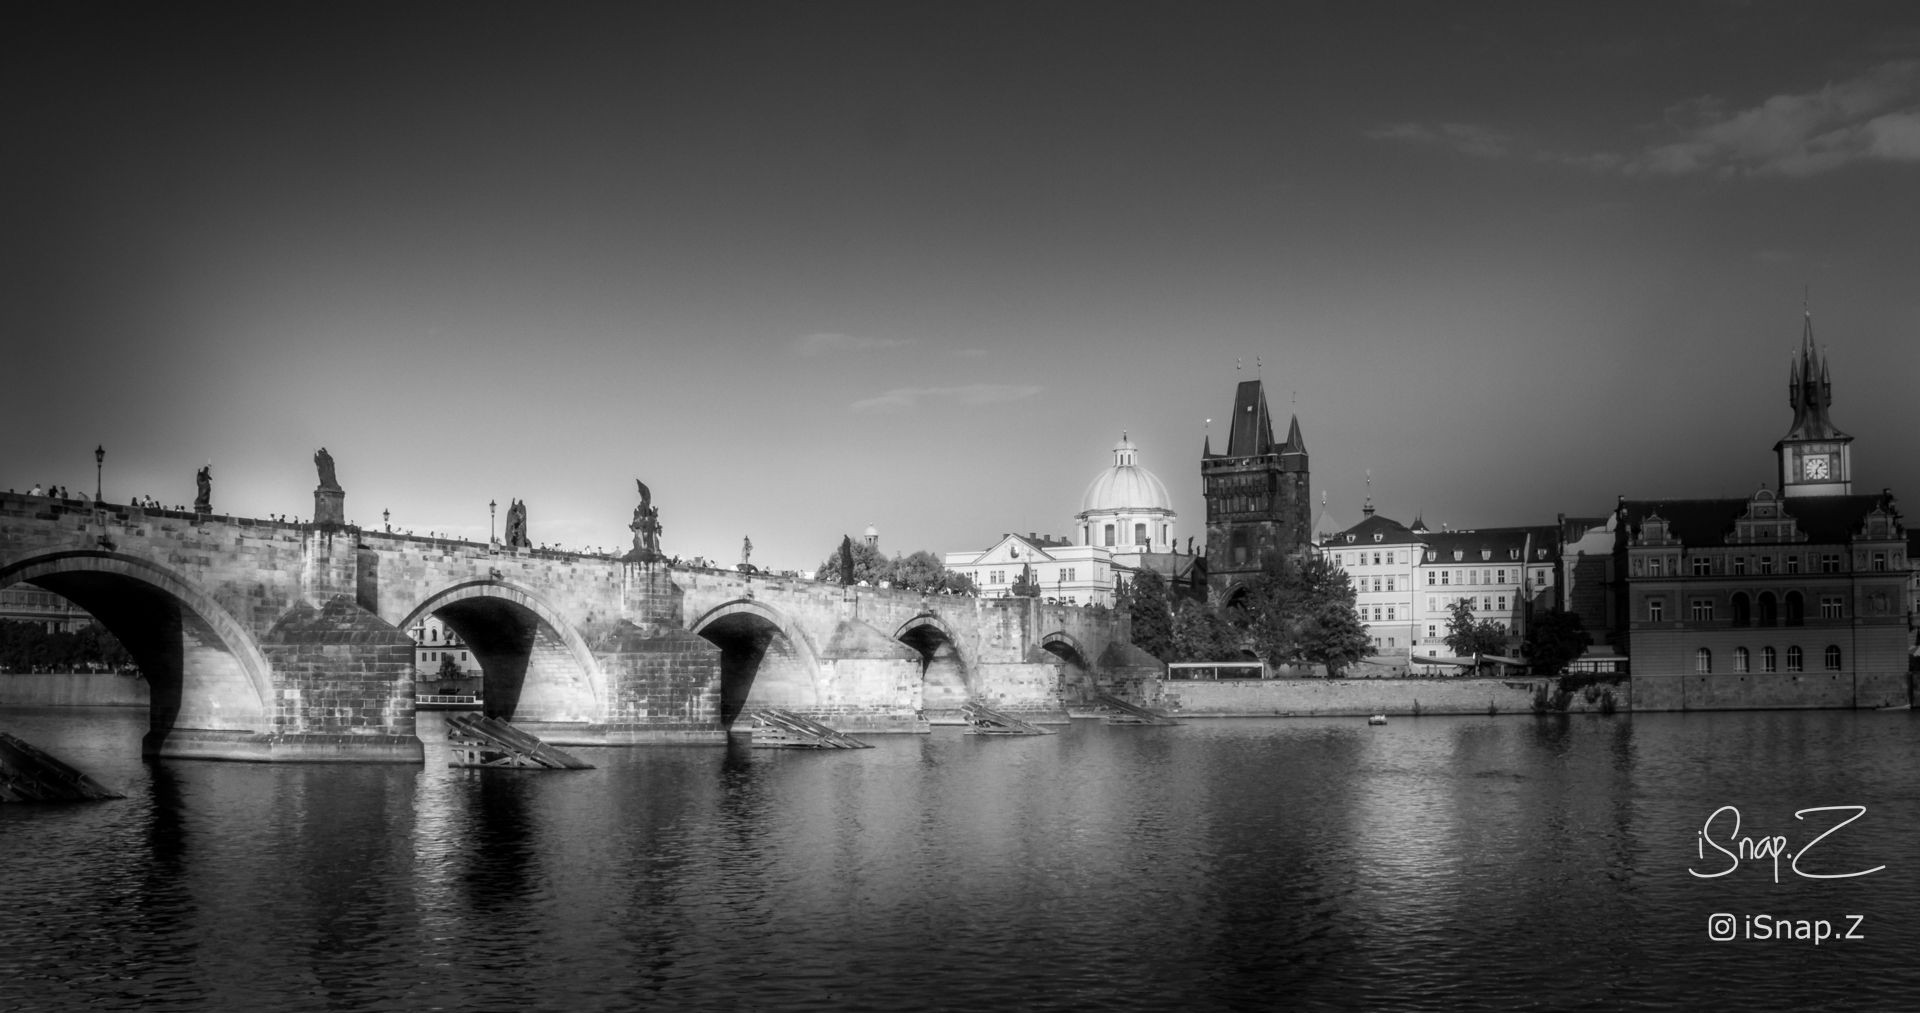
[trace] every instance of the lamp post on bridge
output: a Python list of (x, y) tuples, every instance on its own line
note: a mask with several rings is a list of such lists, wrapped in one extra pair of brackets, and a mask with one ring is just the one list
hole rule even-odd
[(494, 544), (495, 527), (495, 523), (497, 507), (497, 501), (490, 499), (489, 506), (490, 517), (489, 522), (489, 549), (493, 548)]
[(383, 508), (382, 515), (384, 528), (387, 533), (391, 533), (390, 514), (390, 509)]
[(96, 495), (95, 499), (96, 505), (102, 501), (102, 483), (101, 478), (103, 469), (104, 453), (104, 445), (97, 445), (95, 453), (96, 463)]

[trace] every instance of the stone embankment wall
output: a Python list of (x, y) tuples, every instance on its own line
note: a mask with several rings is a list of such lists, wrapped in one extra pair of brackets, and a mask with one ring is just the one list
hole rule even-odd
[(69, 707), (76, 706), (149, 707), (151, 691), (143, 679), (111, 673), (34, 674), (0, 674), (0, 706), (17, 707)]
[(1799, 673), (1760, 673), (1693, 675), (1634, 675), (1636, 711), (1748, 710), (1765, 709), (1867, 709), (1907, 705), (1912, 697), (1908, 672), (1851, 673), (1841, 672)]
[[(1285, 679), (1230, 681), (1162, 681), (1157, 688), (1157, 699), (1149, 702), (1181, 717), (1281, 716), (1340, 716), (1445, 714), (1532, 713), (1538, 687), (1553, 693), (1555, 679), (1369, 679)], [(1632, 693), (1629, 683), (1601, 687), (1612, 691), (1617, 711), (1631, 710)], [(1584, 692), (1575, 692), (1567, 710), (1571, 712), (1600, 711), (1600, 696), (1588, 701)]]

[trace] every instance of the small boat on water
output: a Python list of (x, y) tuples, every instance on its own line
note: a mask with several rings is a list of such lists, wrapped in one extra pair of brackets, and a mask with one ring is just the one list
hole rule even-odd
[(1384, 725), (1388, 722), (1385, 714), (1374, 714), (1367, 719), (1368, 725)]
[(1879, 707), (1875, 710), (1884, 711), (1907, 711), (1911, 709), (1911, 703), (1905, 703), (1901, 704), (1892, 704)]

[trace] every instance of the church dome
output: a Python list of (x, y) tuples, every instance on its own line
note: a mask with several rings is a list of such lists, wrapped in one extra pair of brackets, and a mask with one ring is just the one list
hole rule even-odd
[(1113, 448), (1114, 464), (1096, 475), (1083, 494), (1081, 514), (1106, 512), (1135, 513), (1154, 511), (1172, 512), (1171, 499), (1165, 486), (1157, 476), (1137, 463), (1137, 447), (1123, 434), (1122, 438)]

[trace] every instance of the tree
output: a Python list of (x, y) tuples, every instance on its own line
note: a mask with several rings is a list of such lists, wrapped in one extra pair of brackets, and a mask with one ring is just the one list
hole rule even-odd
[(1226, 660), (1238, 652), (1238, 636), (1211, 607), (1192, 599), (1183, 599), (1172, 612), (1169, 633), (1169, 661), (1211, 661)]
[(1559, 675), (1594, 642), (1578, 614), (1555, 608), (1538, 615), (1529, 626), (1522, 645), (1536, 673), (1547, 675)]
[(1483, 655), (1500, 653), (1506, 646), (1508, 634), (1504, 626), (1493, 620), (1476, 620), (1472, 608), (1472, 597), (1462, 597), (1449, 606), (1448, 634), (1444, 641), (1450, 650), (1460, 657), (1473, 657), (1477, 672)]
[(443, 653), (439, 669), (435, 678), (446, 680), (463, 678), (464, 672), (453, 658), (451, 653)]
[[(842, 546), (821, 563), (815, 574), (815, 580), (850, 584), (865, 581), (873, 586), (892, 577), (894, 561), (882, 556), (874, 546), (866, 543), (851, 543), (849, 539), (842, 542)], [(849, 557), (853, 562), (853, 571), (850, 577), (843, 572), (843, 560)]]
[(1248, 622), (1255, 651), (1270, 664), (1304, 663), (1324, 665), (1330, 677), (1337, 677), (1368, 654), (1371, 643), (1355, 607), (1356, 593), (1346, 573), (1318, 554), (1301, 559), (1280, 561), (1268, 566), (1250, 592), (1247, 609)]
[(940, 588), (946, 571), (942, 560), (928, 550), (919, 550), (905, 557), (894, 561), (892, 569), (895, 586), (924, 591), (935, 591)]
[(1125, 607), (1130, 617), (1131, 643), (1163, 661), (1170, 659), (1172, 652), (1172, 614), (1169, 606), (1165, 582), (1153, 570), (1144, 570), (1132, 583), (1125, 597)]

